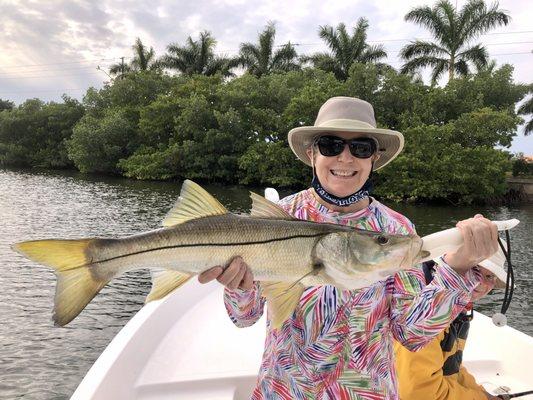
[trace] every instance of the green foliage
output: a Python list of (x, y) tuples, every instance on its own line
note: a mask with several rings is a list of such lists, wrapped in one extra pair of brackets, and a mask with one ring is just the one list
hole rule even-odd
[(0, 99), (0, 112), (4, 110), (11, 110), (15, 107), (14, 103), (8, 100), (4, 100)]
[(174, 128), (176, 119), (180, 113), (180, 99), (173, 96), (163, 95), (140, 110), (139, 129), (139, 139), (141, 144), (157, 148), (160, 145), (168, 145), (170, 139), (174, 134)]
[(519, 177), (523, 176), (528, 177), (533, 177), (533, 163), (527, 161), (522, 153), (518, 153), (512, 160), (512, 177)]
[(134, 142), (134, 130), (132, 124), (125, 116), (123, 112), (111, 110), (101, 119), (88, 115), (84, 116), (75, 127), (71, 139), (67, 142), (68, 155), (78, 170), (85, 173), (92, 172), (118, 173), (117, 164), (119, 160), (130, 155), (132, 151), (132, 142)]
[(249, 147), (239, 160), (239, 168), (245, 172), (240, 183), (247, 184), (281, 187), (301, 187), (306, 186), (311, 179), (311, 172), (310, 168), (302, 168), (302, 164), (294, 155), (288, 146), (282, 142), (258, 142)]
[(404, 132), (406, 143), (403, 153), (387, 167), (382, 170), (378, 171), (379, 178), (376, 192), (381, 196), (397, 200), (403, 199), (412, 200), (430, 200), (447, 199), (453, 202), (469, 203), (486, 198), (503, 194), (506, 189), (505, 174), (511, 167), (506, 153), (488, 146), (470, 146), (466, 144), (461, 144), (462, 134), (455, 123), (451, 122), (443, 126), (429, 125), (424, 125), (409, 129)]
[(306, 71), (304, 76), (308, 78), (305, 82), (305, 85), (296, 93), (287, 106), (284, 112), (284, 118), (287, 122), (288, 128), (286, 132), (279, 132), (285, 140), (289, 129), (300, 126), (308, 126), (313, 125), (320, 106), (330, 97), (346, 94), (346, 90), (341, 82), (337, 81), (333, 74), (324, 72), (319, 70), (314, 71)]
[(516, 136), (515, 130), (521, 119), (504, 111), (494, 111), (486, 107), (461, 115), (454, 123), (455, 128), (454, 133), (454, 142), (466, 147), (474, 147), (483, 146), (492, 147), (497, 146), (510, 147), (513, 137)]
[(72, 162), (68, 159), (65, 144), (72, 134), (73, 127), (84, 114), (83, 106), (76, 100), (64, 96), (63, 103), (45, 103), (37, 99), (28, 100), (18, 107), (0, 112), (0, 165), (11, 165), (27, 167), (56, 168), (72, 167)]
[[(521, 115), (529, 115), (533, 114), (533, 96), (530, 96), (520, 107), (517, 112)], [(526, 123), (524, 133), (526, 136), (533, 132), (533, 119), (531, 116)], [(526, 89), (528, 90), (528, 94), (532, 94), (533, 92), (533, 85), (531, 85)]]
[(353, 62), (346, 80), (339, 80), (334, 73), (312, 68), (257, 76), (247, 73), (228, 81), (220, 75), (169, 76), (158, 71), (142, 71), (128, 74), (98, 90), (89, 88), (81, 103), (66, 97), (63, 103), (44, 103), (37, 99), (29, 100), (17, 107), (0, 112), (0, 164), (34, 167), (61, 168), (75, 167), (81, 171), (119, 174), (136, 179), (192, 179), (233, 184), (262, 185), (299, 189), (309, 185), (312, 170), (297, 160), (287, 144), (287, 134), (294, 127), (313, 124), (320, 106), (329, 98), (335, 96), (355, 96), (373, 103), (378, 126), (404, 132), (406, 146), (402, 154), (388, 166), (376, 174), (378, 196), (396, 200), (445, 200), (467, 203), (499, 195), (505, 190), (505, 175), (512, 168), (508, 153), (495, 147), (509, 147), (521, 120), (515, 113), (515, 106), (527, 92), (528, 86), (513, 84), (511, 65), (483, 70), (477, 74), (455, 79), (444, 88), (427, 86), (413, 75), (401, 74), (391, 69), (383, 70), (372, 63)]
[(172, 148), (164, 148), (157, 149), (141, 146), (135, 153), (126, 159), (119, 160), (117, 166), (123, 173), (126, 177), (144, 180), (163, 180), (177, 177), (177, 163)]

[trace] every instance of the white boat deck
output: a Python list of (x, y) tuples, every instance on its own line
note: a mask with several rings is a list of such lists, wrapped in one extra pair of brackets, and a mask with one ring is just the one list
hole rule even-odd
[[(226, 314), (222, 299), (222, 288), (216, 281), (202, 286), (193, 278), (189, 283), (162, 300), (147, 304), (117, 335), (93, 366), (72, 396), (73, 400), (100, 399), (150, 399), (231, 400), (248, 399), (255, 384), (257, 372), (260, 364), (265, 336), (265, 322), (263, 318), (252, 327), (244, 329), (236, 328)], [(503, 385), (511, 393), (533, 389), (533, 369), (530, 362), (533, 358), (533, 338), (508, 327), (498, 328), (488, 318), (476, 313), (464, 356), (466, 366), (486, 389), (497, 394)], [(525, 396), (520, 399), (533, 399), (533, 396)]]

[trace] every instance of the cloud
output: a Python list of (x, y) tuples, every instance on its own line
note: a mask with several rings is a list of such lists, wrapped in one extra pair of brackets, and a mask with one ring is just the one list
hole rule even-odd
[[(95, 69), (99, 64), (104, 68), (124, 57), (132, 57), (131, 47), (138, 36), (148, 46), (153, 46), (157, 56), (163, 55), (169, 43), (183, 43), (189, 35), (196, 39), (200, 31), (209, 30), (218, 41), (216, 52), (236, 55), (241, 42), (255, 42), (268, 21), (275, 21), (277, 30), (276, 44), (281, 45), (290, 40), (301, 54), (327, 50), (324, 44), (319, 38), (317, 32), (320, 25), (334, 26), (343, 21), (349, 29), (363, 16), (369, 20), (368, 40), (383, 43), (389, 55), (388, 62), (399, 68), (398, 50), (410, 39), (430, 37), (429, 32), (415, 24), (404, 22), (404, 16), (411, 8), (432, 2), (420, 0), (407, 0), (400, 2), (390, 2), (354, 0), (341, 0), (326, 2), (314, 0), (294, 0), (290, 2), (277, 0), (197, 0), (193, 1), (155, 0), (123, 1), (119, 0), (83, 1), (62, 0), (52, 1), (17, 1), (1, 0), (0, 23), (0, 97), (20, 102), (29, 97), (38, 97), (45, 100), (60, 99), (61, 89), (79, 99), (85, 88), (92, 86), (101, 87), (107, 76)], [(531, 82), (531, 54), (510, 54), (532, 51), (533, 32), (501, 35), (492, 34), (480, 37), (479, 42), (486, 44), (492, 57), (496, 58), (499, 65), (510, 61), (515, 67), (515, 81)], [(528, 0), (500, 0), (499, 7), (509, 11), (512, 17), (511, 24), (490, 33), (502, 33), (530, 31), (533, 12)], [(457, 0), (459, 9), (465, 4), (465, 0)], [(515, 42), (529, 43), (500, 44)]]

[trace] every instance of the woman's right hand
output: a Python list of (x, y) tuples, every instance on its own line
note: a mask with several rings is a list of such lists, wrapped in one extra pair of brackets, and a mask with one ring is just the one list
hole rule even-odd
[(235, 257), (225, 269), (220, 266), (216, 266), (201, 273), (198, 277), (198, 281), (203, 284), (211, 281), (215, 279), (227, 288), (231, 290), (238, 288), (245, 290), (251, 290), (253, 287), (253, 275), (247, 264), (243, 261), (241, 257)]
[(496, 225), (484, 217), (480, 214), (476, 214), (473, 218), (466, 219), (458, 222), (456, 226), (460, 231), (463, 238), (463, 243), (455, 252), (447, 253), (444, 257), (444, 261), (456, 271), (461, 274), (465, 274), (468, 270), (477, 265), (482, 261), (492, 256), (499, 249), (498, 240), (498, 233)]

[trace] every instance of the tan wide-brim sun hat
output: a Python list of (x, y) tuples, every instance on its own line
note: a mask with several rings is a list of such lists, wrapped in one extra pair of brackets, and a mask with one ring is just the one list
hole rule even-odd
[[(483, 267), (493, 273), (497, 278), (494, 288), (501, 289), (506, 288), (507, 273), (503, 268), (505, 264), (506, 260), (505, 256), (500, 247), (495, 254), (489, 258), (480, 262), (479, 265)], [(505, 248), (507, 247), (506, 241), (502, 239), (502, 242)]]
[(404, 141), (403, 135), (399, 132), (391, 130), (377, 128), (372, 105), (361, 99), (349, 97), (334, 97), (327, 100), (321, 107), (313, 126), (303, 126), (292, 129), (288, 135), (288, 141), (291, 148), (297, 157), (307, 165), (312, 166), (311, 161), (306, 152), (317, 137), (338, 132), (347, 132), (360, 133), (365, 137), (374, 138), (378, 143), (379, 159), (375, 161), (373, 170), (378, 170), (394, 159), (403, 149)]

